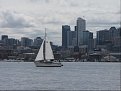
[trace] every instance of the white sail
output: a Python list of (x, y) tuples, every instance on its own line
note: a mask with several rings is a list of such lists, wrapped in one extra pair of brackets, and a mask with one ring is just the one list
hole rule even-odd
[(46, 41), (45, 44), (46, 42), (45, 47), (45, 58), (46, 60), (53, 59), (54, 59), (54, 57), (52, 49), (50, 43), (51, 42), (47, 40), (47, 39), (46, 37)]
[(35, 61), (39, 61), (44, 60), (43, 50), (44, 40), (43, 41), (39, 51), (35, 60)]
[(54, 58), (53, 52), (50, 44), (50, 41), (47, 40), (46, 29), (45, 31), (45, 36), (42, 44), (39, 51), (34, 63), (35, 63), (36, 67), (59, 67), (64, 66), (59, 62), (57, 62), (51, 61), (51, 58), (53, 61)]

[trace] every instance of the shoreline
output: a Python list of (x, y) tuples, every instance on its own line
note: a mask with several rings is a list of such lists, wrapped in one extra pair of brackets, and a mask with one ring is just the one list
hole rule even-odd
[[(90, 63), (88, 62), (93, 63), (121, 63), (121, 62), (97, 62), (99, 61), (95, 62), (88, 61), (86, 62), (78, 61), (77, 64), (79, 62), (86, 63)], [(20, 61), (1, 61), (0, 59), (0, 62), (24, 62), (22, 63), (27, 62), (35, 62), (33, 61), (22, 61), (24, 60)], [(71, 63), (75, 63), (77, 62), (71, 61), (61, 61), (63, 64), (63, 62), (68, 63), (66, 62)]]

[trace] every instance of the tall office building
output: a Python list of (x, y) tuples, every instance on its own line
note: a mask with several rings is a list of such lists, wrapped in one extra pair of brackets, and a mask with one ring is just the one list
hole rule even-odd
[(75, 25), (74, 30), (77, 31), (77, 26), (76, 27)]
[(11, 46), (18, 45), (18, 40), (17, 40), (13, 38), (9, 38), (8, 41), (7, 45)]
[(121, 51), (121, 36), (120, 35), (121, 27), (117, 29), (114, 27), (112, 27), (109, 29), (110, 33), (110, 40), (111, 38), (110, 42), (111, 41), (113, 45), (113, 49), (112, 47), (113, 51), (117, 52)]
[(83, 31), (83, 45), (87, 45), (88, 46), (88, 50), (92, 50), (94, 48), (94, 44), (93, 33), (88, 31)]
[(121, 47), (120, 34), (120, 28), (116, 29), (115, 27), (111, 27), (109, 30), (105, 30), (97, 31), (97, 42), (96, 40), (97, 44), (98, 45), (102, 45), (102, 48), (104, 45), (106, 49), (112, 51), (118, 52)]
[(112, 41), (114, 41), (114, 37), (118, 36), (117, 35), (117, 29), (115, 27), (111, 27), (109, 30), (109, 34), (111, 42)]
[(2, 35), (2, 39), (1, 37), (2, 40), (8, 39), (8, 35)]
[(93, 39), (93, 33), (88, 31), (83, 31), (83, 43), (84, 45), (88, 45), (89, 44), (89, 40), (92, 39)]
[(78, 18), (77, 21), (77, 29), (76, 27), (77, 35), (77, 46), (80, 46), (82, 43), (82, 39), (83, 35), (82, 32), (86, 30), (86, 20), (82, 19), (83, 18)]
[(109, 30), (99, 30), (101, 31), (97, 31), (97, 45), (105, 45), (106, 41), (109, 41), (110, 39), (110, 37)]
[(119, 28), (118, 28), (120, 39), (121, 37), (121, 27)]
[(7, 45), (8, 39), (8, 35), (2, 35), (2, 38), (1, 39), (4, 44)]
[(83, 45), (83, 31), (78, 31), (77, 34), (77, 43), (78, 45), (76, 46), (80, 46)]
[(71, 30), (70, 28), (71, 27), (67, 25), (63, 25), (62, 28), (62, 46), (63, 48), (67, 48), (67, 32)]
[(82, 19), (83, 18), (78, 18), (77, 21), (77, 31), (85, 31), (86, 29), (86, 20)]
[(71, 46), (72, 47), (76, 46), (76, 31), (68, 31), (67, 34), (67, 44), (69, 48)]

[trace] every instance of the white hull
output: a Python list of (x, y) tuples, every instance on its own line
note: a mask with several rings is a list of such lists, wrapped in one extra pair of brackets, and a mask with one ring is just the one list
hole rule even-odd
[(34, 62), (37, 68), (38, 67), (59, 67), (64, 66), (59, 62), (44, 62), (36, 61)]

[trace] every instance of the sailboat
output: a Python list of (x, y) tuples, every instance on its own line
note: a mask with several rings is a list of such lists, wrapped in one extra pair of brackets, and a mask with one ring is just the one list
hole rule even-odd
[(59, 67), (64, 66), (59, 62), (54, 62), (54, 57), (50, 42), (47, 38), (46, 33), (46, 29), (45, 32), (45, 37), (44, 38), (41, 46), (38, 53), (34, 62), (37, 68), (38, 67)]

